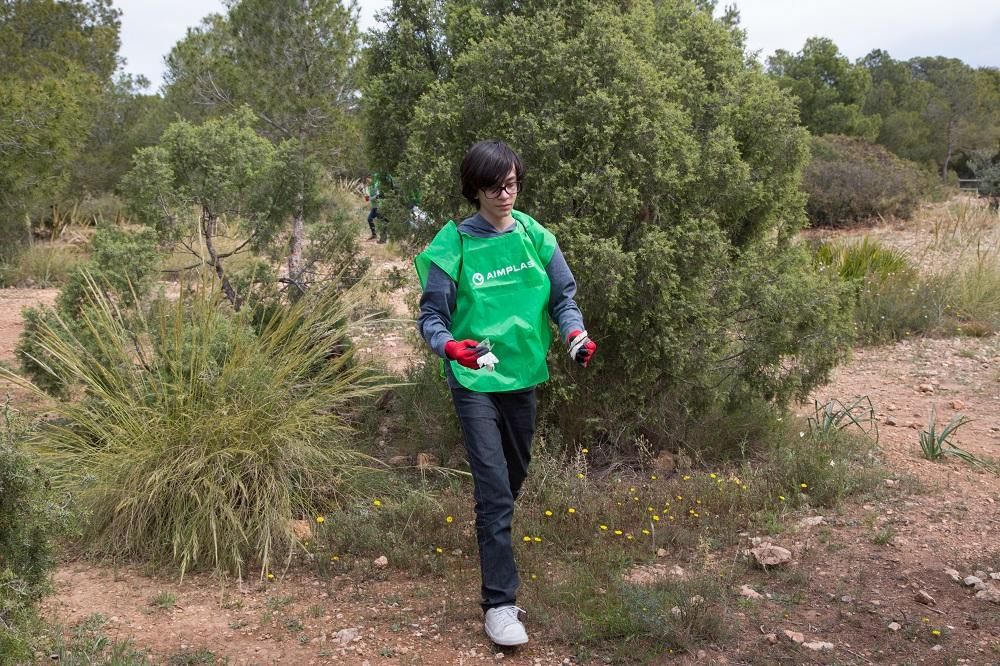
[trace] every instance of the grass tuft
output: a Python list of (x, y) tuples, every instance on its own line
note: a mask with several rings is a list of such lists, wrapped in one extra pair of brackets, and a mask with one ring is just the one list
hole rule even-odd
[(175, 562), (182, 574), (189, 568), (207, 566), (241, 573), (250, 561), (258, 566), (262, 580), (278, 559), (300, 543), (291, 522), (319, 515), (329, 501), (350, 497), (375, 479), (376, 462), (358, 451), (353, 440), (352, 413), (384, 389), (380, 379), (355, 362), (347, 336), (352, 296), (317, 290), (257, 331), (249, 307), (236, 315), (220, 304), (217, 290), (200, 289), (187, 299), (158, 303), (148, 312), (125, 315), (91, 279), (87, 286), (88, 305), (77, 323), (99, 346), (93, 353), (78, 342), (71, 326), (57, 317), (40, 328), (39, 344), (81, 388), (84, 398), (57, 404), (58, 419), (42, 432), (36, 448), (54, 471), (53, 484), (72, 496), (90, 516), (87, 532), (92, 549), (112, 556)]

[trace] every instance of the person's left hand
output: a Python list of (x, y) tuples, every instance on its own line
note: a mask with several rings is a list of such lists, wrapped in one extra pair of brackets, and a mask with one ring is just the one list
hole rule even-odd
[(582, 367), (586, 368), (596, 352), (598, 346), (588, 336), (586, 331), (574, 330), (567, 337), (567, 345), (569, 349), (569, 355)]

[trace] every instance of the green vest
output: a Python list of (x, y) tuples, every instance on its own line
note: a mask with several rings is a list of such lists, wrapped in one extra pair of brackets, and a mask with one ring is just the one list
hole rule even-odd
[(545, 268), (557, 248), (555, 237), (528, 215), (516, 210), (511, 212), (517, 226), (514, 231), (486, 238), (477, 238), (460, 232), (453, 221), (449, 221), (438, 233), (425, 251), (415, 257), (415, 267), (423, 289), (425, 285), (430, 264), (434, 263), (453, 279), (457, 284), (456, 305), (452, 318), (451, 332), (456, 339), (490, 340), (498, 362), (492, 372), (485, 369), (471, 370), (451, 360), (451, 371), (462, 386), (477, 392), (501, 392), (527, 388), (546, 381), (549, 375), (545, 357), (552, 340), (548, 317), (550, 283)]

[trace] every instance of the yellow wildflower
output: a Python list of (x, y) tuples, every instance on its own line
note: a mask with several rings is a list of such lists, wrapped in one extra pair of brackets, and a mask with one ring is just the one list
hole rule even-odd
[(451, 517), (450, 515), (445, 518), (445, 522), (450, 524), (451, 523), (452, 523), (454, 519), (452, 515)]
[(572, 507), (569, 507), (567, 510), (568, 513), (572, 514), (576, 513), (576, 509)]
[(317, 523), (321, 524), (325, 522), (325, 518), (323, 515), (319, 515), (315, 519)]
[(550, 510), (546, 510), (543, 514), (547, 517), (551, 517), (553, 514), (554, 513)]
[(527, 543), (530, 543), (531, 541), (531, 537), (526, 535), (527, 536), (524, 536), (522, 540)]

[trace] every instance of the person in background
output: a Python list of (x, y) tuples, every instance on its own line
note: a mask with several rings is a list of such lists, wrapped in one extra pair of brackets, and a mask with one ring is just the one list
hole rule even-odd
[(514, 559), (512, 531), (514, 504), (527, 474), (536, 417), (535, 387), (549, 378), (546, 357), (551, 341), (549, 319), (555, 322), (573, 360), (586, 368), (598, 348), (586, 332), (575, 298), (577, 285), (553, 234), (514, 206), (524, 182), (524, 167), (520, 158), (505, 142), (484, 140), (470, 147), (461, 164), (461, 193), (478, 211), (457, 225), (450, 220), (414, 262), (422, 287), (418, 325), (421, 335), (434, 352), (445, 360), (446, 377), (461, 427), (474, 483), (476, 531), (480, 557), (485, 632), (497, 645), (512, 646), (528, 642), (523, 610), (515, 604), (519, 578)]
[[(382, 198), (381, 185), (381, 180), (378, 173), (374, 173), (373, 176), (366, 178), (367, 191), (366, 200), (370, 206), (370, 211), (367, 218), (367, 222), (371, 233), (369, 240), (374, 240), (378, 239), (378, 242), (384, 243), (386, 239), (386, 217), (380, 213), (378, 208), (380, 199)], [(382, 220), (383, 231), (381, 239), (377, 232), (375, 223), (376, 219)]]

